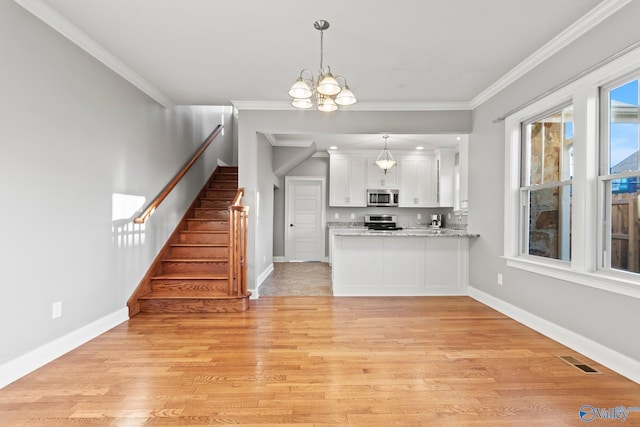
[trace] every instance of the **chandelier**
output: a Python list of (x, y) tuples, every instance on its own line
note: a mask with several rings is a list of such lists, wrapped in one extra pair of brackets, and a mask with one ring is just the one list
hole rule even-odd
[(384, 149), (377, 158), (376, 162), (377, 166), (383, 170), (386, 176), (387, 171), (393, 167), (396, 163), (387, 147), (387, 143), (388, 135), (384, 135)]
[[(333, 76), (329, 66), (323, 67), (323, 31), (329, 28), (329, 22), (324, 20), (319, 20), (314, 23), (314, 28), (320, 31), (320, 67), (317, 80), (315, 80), (312, 72), (307, 69), (302, 70), (299, 77), (292, 86), (288, 93), (292, 98), (291, 106), (301, 109), (308, 109), (314, 107), (314, 100), (319, 111), (328, 112), (335, 111), (341, 106), (347, 106), (355, 104), (357, 100), (352, 92), (347, 85), (345, 77), (339, 76)], [(342, 86), (338, 81), (339, 78), (343, 81)]]

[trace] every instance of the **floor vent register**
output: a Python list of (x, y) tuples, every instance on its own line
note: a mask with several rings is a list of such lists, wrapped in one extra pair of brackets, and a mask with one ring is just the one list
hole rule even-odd
[(591, 366), (579, 360), (572, 356), (566, 356), (558, 355), (559, 358), (570, 365), (573, 366), (583, 372), (589, 374), (600, 374), (600, 372)]

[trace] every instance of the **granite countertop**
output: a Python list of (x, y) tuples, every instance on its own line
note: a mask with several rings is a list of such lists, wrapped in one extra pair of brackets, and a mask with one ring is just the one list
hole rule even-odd
[[(427, 227), (422, 228), (405, 228), (401, 230), (390, 231), (370, 230), (365, 230), (355, 233), (351, 232), (343, 235), (355, 236), (394, 237), (479, 237), (479, 234), (468, 232), (467, 230), (449, 229), (444, 228), (440, 229), (434, 229)], [(337, 236), (342, 235), (339, 231), (334, 234)]]
[(348, 229), (351, 228), (366, 228), (366, 227), (363, 222), (356, 222), (353, 221), (349, 222), (327, 222), (327, 227), (330, 228)]

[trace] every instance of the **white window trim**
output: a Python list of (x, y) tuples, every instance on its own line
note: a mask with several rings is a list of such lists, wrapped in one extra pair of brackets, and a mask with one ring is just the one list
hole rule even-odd
[[(505, 158), (504, 257), (508, 266), (582, 285), (630, 296), (640, 298), (640, 275), (633, 273), (599, 269), (598, 255), (599, 215), (598, 201), (599, 171), (599, 88), (624, 75), (640, 69), (640, 48), (634, 50), (513, 114), (505, 119)], [(574, 146), (582, 149), (574, 149), (573, 204), (577, 208), (572, 211), (572, 262), (565, 262), (522, 254), (520, 248), (521, 231), (520, 226), (521, 150), (522, 122), (561, 106), (572, 102), (574, 110)]]

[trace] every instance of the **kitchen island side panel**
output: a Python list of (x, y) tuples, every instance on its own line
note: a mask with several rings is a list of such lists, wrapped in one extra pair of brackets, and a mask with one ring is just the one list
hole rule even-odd
[(378, 282), (383, 275), (383, 242), (382, 238), (372, 238), (363, 243), (361, 239), (353, 239), (346, 235), (343, 235), (334, 237), (334, 249), (339, 248), (339, 257), (334, 256), (332, 268), (332, 277), (335, 289), (335, 282), (348, 283), (351, 288), (357, 289), (365, 296), (368, 289), (374, 284)]
[(334, 296), (413, 296), (446, 295), (467, 295), (468, 275), (468, 237), (446, 237), (373, 235), (364, 233), (357, 235), (335, 235), (332, 277)]

